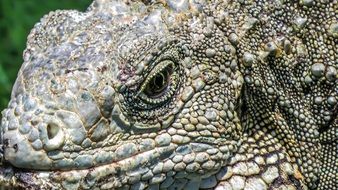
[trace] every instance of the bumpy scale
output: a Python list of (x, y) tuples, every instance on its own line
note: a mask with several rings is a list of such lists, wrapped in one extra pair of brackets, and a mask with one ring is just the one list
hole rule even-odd
[(338, 131), (337, 106), (338, 92), (337, 79), (338, 5), (337, 0), (286, 0), (228, 1), (180, 0), (142, 1), (95, 0), (85, 13), (74, 11), (55, 11), (44, 17), (33, 29), (28, 37), (27, 48), (24, 53), (24, 62), (17, 78), (9, 105), (2, 113), (0, 182), (3, 186), (30, 189), (214, 189), (220, 190), (255, 189), (338, 189)]

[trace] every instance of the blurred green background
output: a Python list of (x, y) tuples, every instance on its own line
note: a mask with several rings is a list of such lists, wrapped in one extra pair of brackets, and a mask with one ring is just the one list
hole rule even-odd
[(74, 9), (84, 11), (90, 4), (92, 0), (0, 0), (0, 111), (7, 107), (10, 96), (12, 86), (14, 83), (19, 69), (23, 61), (22, 57), (22, 53), (25, 48), (27, 36), (35, 23), (39, 22), (40, 18), (44, 15), (53, 10), (62, 9)]

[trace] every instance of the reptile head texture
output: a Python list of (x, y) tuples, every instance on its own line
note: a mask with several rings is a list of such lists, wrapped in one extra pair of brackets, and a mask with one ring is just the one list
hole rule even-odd
[[(27, 48), (24, 54), (25, 61), (19, 73), (8, 109), (3, 111), (2, 134), (4, 160), (17, 168), (40, 171), (78, 171), (80, 178), (82, 173), (95, 173), (94, 178), (87, 180), (89, 184), (100, 180), (98, 175), (110, 176), (115, 179), (113, 187), (138, 180), (146, 181), (156, 176), (153, 180), (164, 179), (163, 175), (168, 172), (187, 173), (192, 176), (207, 177), (219, 170), (234, 152), (242, 131), (236, 107), (243, 81), (234, 57), (234, 48), (220, 30), (214, 27), (213, 19), (189, 17), (184, 11), (193, 9), (197, 14), (202, 5), (197, 3), (192, 5), (170, 2), (166, 6), (158, 5), (147, 7), (142, 3), (133, 2), (129, 5), (119, 1), (98, 1), (93, 3), (88, 11), (84, 13), (73, 11), (55, 11), (46, 16), (34, 28), (28, 38)], [(189, 21), (182, 25), (179, 19)]]
[[(318, 186), (318, 180), (322, 189), (335, 187), (336, 174), (330, 175), (338, 153), (324, 154), (321, 139), (330, 145), (325, 150), (337, 151), (337, 109), (336, 62), (336, 54), (328, 52), (326, 64), (309, 62), (312, 41), (304, 42), (299, 35), (306, 22), (301, 14), (291, 9), (297, 16), (293, 22), (287, 19), (280, 22), (279, 17), (267, 17), (265, 8), (280, 13), (279, 4), (269, 5), (269, 1), (259, 1), (262, 5), (231, 1), (141, 1), (95, 0), (86, 12), (70, 11), (55, 11), (45, 16), (31, 31), (24, 54), (24, 62), (19, 72), (8, 108), (4, 110), (1, 124), (2, 162), (0, 169), (0, 183), (7, 186), (37, 189), (206, 189), (214, 188), (225, 189), (305, 188)], [(329, 51), (337, 38), (337, 23), (331, 18), (327, 30), (329, 34), (327, 46)], [(328, 101), (319, 108), (310, 103), (319, 95)], [(302, 1), (302, 6), (309, 7), (313, 5)], [(314, 155), (314, 151), (321, 152), (322, 158)], [(285, 21), (293, 29), (282, 27)], [(290, 7), (295, 7), (293, 2), (288, 2)], [(329, 3), (333, 8), (338, 3)], [(316, 109), (322, 111), (316, 116)], [(317, 83), (321, 85), (309, 89)], [(321, 171), (319, 164), (324, 165)], [(286, 14), (286, 18), (294, 16)]]

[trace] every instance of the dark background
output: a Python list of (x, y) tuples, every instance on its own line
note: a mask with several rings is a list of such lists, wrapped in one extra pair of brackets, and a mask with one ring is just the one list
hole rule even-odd
[(0, 0), (0, 111), (7, 107), (10, 96), (12, 86), (14, 83), (19, 69), (23, 61), (22, 57), (22, 53), (26, 45), (26, 39), (30, 31), (33, 27), (35, 23), (39, 22), (41, 17), (51, 11), (59, 9), (74, 9), (84, 11), (90, 4), (92, 0)]

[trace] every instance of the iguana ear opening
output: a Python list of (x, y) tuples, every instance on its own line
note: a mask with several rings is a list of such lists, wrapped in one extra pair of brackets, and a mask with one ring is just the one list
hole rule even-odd
[(235, 112), (237, 115), (240, 123), (242, 127), (243, 131), (245, 131), (247, 126), (246, 125), (248, 124), (244, 123), (247, 119), (246, 115), (247, 113), (247, 108), (245, 98), (245, 84), (243, 84), (241, 89), (239, 97), (238, 96), (236, 105), (235, 109)]

